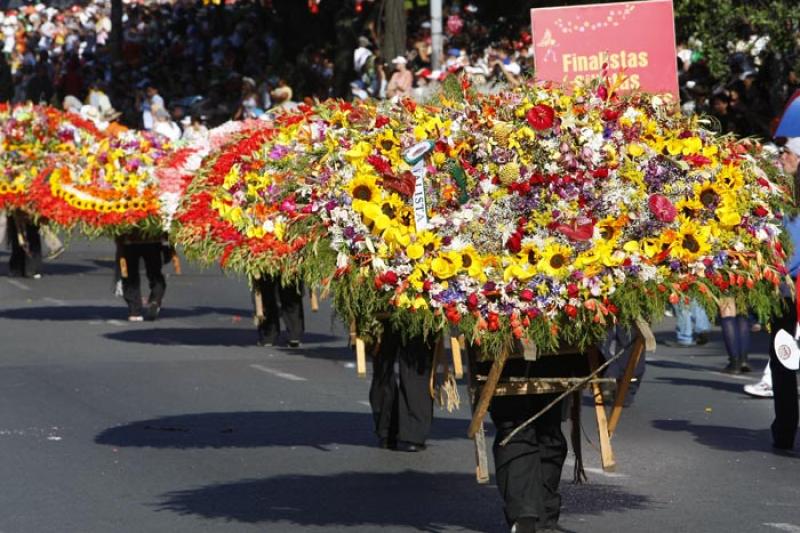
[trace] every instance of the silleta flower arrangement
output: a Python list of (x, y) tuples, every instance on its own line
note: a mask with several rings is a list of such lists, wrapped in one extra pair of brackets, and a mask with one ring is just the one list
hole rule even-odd
[[(266, 270), (311, 261), (301, 272), (333, 284), (337, 310), (368, 336), (377, 333), (379, 314), (399, 324), (405, 332), (433, 333), (453, 326), (494, 354), (516, 339), (527, 340), (546, 350), (565, 344), (583, 347), (597, 341), (611, 324), (660, 318), (666, 306), (695, 296), (711, 308), (723, 294), (766, 318), (780, 304), (774, 293), (785, 274), (780, 217), (791, 208), (789, 192), (776, 168), (752, 145), (706, 131), (701, 119), (684, 117), (659, 97), (645, 94), (618, 95), (608, 79), (568, 87), (534, 84), (493, 95), (477, 95), (467, 85), (427, 107), (407, 101), (379, 106), (332, 101), (279, 116), (275, 123), (228, 146), (207, 168), (181, 220), (204, 229), (201, 250), (246, 269), (253, 263)], [(319, 253), (328, 246), (336, 255)]]
[(32, 189), (37, 211), (52, 222), (68, 229), (79, 227), (89, 235), (116, 235), (135, 229), (141, 234), (158, 235), (164, 232), (164, 219), (167, 214), (163, 210), (162, 191), (157, 168), (164, 163), (181, 164), (184, 159), (175, 155), (165, 138), (146, 132), (127, 130), (116, 135), (102, 138), (90, 145), (82, 146), (78, 156), (68, 160), (59, 160), (46, 178), (37, 181)]
[(50, 107), (27, 104), (11, 106), (0, 103), (0, 209), (9, 208), (19, 208), (35, 215), (30, 193), (31, 185), (37, 177), (47, 175), (55, 161), (72, 157), (83, 146), (94, 143), (101, 135), (94, 125), (78, 116), (62, 112)]

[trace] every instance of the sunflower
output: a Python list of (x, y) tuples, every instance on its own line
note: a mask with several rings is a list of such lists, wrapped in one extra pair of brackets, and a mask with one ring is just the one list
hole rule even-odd
[(628, 217), (626, 215), (622, 215), (616, 218), (609, 216), (597, 222), (596, 226), (598, 229), (603, 240), (608, 241), (617, 239), (622, 232), (622, 229), (628, 221)]
[(359, 174), (352, 180), (351, 180), (347, 187), (348, 192), (353, 199), (353, 207), (356, 211), (360, 211), (361, 204), (365, 203), (376, 202), (380, 199), (380, 190), (377, 185), (375, 178), (367, 174)]
[(375, 139), (375, 144), (383, 155), (390, 155), (398, 152), (401, 146), (400, 140), (395, 135), (393, 129), (385, 128)]
[(721, 225), (725, 227), (732, 227), (740, 224), (742, 220), (737, 200), (736, 195), (731, 192), (727, 192), (722, 195), (719, 205), (715, 211), (715, 214)]
[(692, 262), (707, 254), (710, 250), (711, 246), (709, 241), (711, 236), (709, 227), (705, 226), (698, 226), (694, 220), (684, 218), (670, 249), (670, 253), (672, 257), (688, 262)]
[(572, 249), (567, 246), (552, 241), (547, 243), (537, 264), (539, 271), (552, 277), (559, 278), (563, 278), (568, 274), (571, 263), (572, 255)]
[(703, 203), (698, 199), (694, 197), (692, 198), (684, 197), (675, 204), (677, 212), (681, 215), (692, 218), (696, 217), (699, 212), (703, 211), (704, 207)]
[(457, 274), (462, 267), (463, 266), (461, 252), (451, 251), (449, 252), (442, 252), (435, 258), (431, 262), (431, 270), (436, 277), (442, 280), (450, 278)]
[(741, 169), (733, 165), (729, 164), (722, 167), (716, 178), (717, 183), (723, 186), (730, 191), (736, 191), (740, 189), (744, 186), (744, 178)]
[(719, 204), (722, 192), (718, 184), (708, 181), (694, 185), (694, 199), (707, 209), (715, 209)]
[(467, 272), (467, 274), (473, 278), (479, 279), (483, 277), (483, 261), (476, 250), (472, 246), (468, 246), (458, 251), (460, 252), (462, 269)]

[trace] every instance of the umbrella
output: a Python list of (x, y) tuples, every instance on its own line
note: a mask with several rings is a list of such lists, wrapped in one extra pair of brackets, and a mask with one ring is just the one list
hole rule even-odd
[(775, 133), (775, 137), (800, 137), (800, 90), (796, 90), (785, 109), (777, 129)]

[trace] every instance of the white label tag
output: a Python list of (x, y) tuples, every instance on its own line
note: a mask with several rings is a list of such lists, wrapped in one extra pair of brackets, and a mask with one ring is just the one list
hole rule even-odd
[(415, 186), (412, 207), (414, 211), (416, 231), (420, 232), (427, 229), (428, 225), (428, 220), (425, 193), (424, 184), (424, 179), (427, 173), (427, 169), (424, 160), (419, 160), (412, 169), (412, 173), (415, 177)]
[(795, 371), (800, 369), (800, 349), (795, 338), (785, 330), (781, 329), (776, 333), (774, 341), (774, 348), (777, 358), (782, 365), (788, 369)]

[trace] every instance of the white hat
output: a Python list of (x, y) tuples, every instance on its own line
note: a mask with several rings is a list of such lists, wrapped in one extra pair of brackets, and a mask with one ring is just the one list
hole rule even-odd
[(407, 59), (403, 56), (397, 56), (392, 60), (392, 64), (407, 64)]
[(788, 150), (794, 154), (800, 157), (800, 137), (790, 137), (787, 141), (783, 147)]

